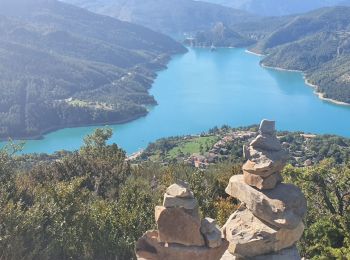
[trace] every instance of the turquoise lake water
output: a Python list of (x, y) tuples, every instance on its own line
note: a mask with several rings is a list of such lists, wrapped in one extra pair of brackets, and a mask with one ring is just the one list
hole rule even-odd
[[(220, 126), (226, 124), (232, 126), (242, 126), (260, 123), (260, 119), (267, 118), (277, 120), (277, 128), (281, 130), (298, 130), (312, 133), (331, 134), (336, 134), (350, 137), (350, 107), (337, 105), (321, 100), (313, 93), (313, 89), (305, 84), (301, 73), (280, 71), (259, 67), (259, 57), (246, 53), (244, 49), (219, 49), (215, 52), (205, 49), (189, 49), (188, 53), (174, 57), (168, 65), (168, 69), (160, 72), (151, 91), (159, 104), (151, 110), (148, 116), (126, 124), (110, 126), (115, 133), (111, 141), (116, 143), (130, 153), (146, 147), (148, 143), (160, 138), (178, 135), (199, 133), (215, 126)], [(75, 150), (81, 146), (83, 137), (98, 127), (80, 127), (63, 129), (46, 135), (43, 140), (26, 141), (24, 153), (42, 152), (51, 153), (58, 150)]]

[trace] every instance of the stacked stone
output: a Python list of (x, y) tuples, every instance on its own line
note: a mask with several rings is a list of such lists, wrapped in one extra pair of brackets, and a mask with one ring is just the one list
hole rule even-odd
[(194, 260), (198, 259), (209, 260), (219, 260), (228, 246), (228, 242), (222, 238), (220, 229), (216, 224), (215, 220), (208, 218), (201, 220), (199, 216), (198, 207), (198, 203), (193, 194), (185, 182), (179, 182), (168, 187), (164, 196), (163, 206), (157, 206), (155, 209), (155, 219), (159, 230), (149, 231), (136, 243), (136, 251), (137, 259), (154, 260)]
[(299, 188), (293, 185), (281, 183), (282, 181), (281, 171), (285, 165), (288, 157), (288, 153), (282, 149), (279, 141), (276, 136), (274, 121), (263, 120), (259, 129), (259, 135), (250, 143), (249, 147), (244, 147), (244, 153), (247, 160), (243, 167), (243, 175), (236, 175), (231, 178), (225, 192), (238, 199), (242, 203), (238, 210), (233, 214), (230, 217), (223, 228), (223, 234), (230, 244), (228, 250), (229, 254), (225, 254), (224, 260), (235, 259), (280, 259), (291, 260), (300, 259), (295, 244), (303, 234), (304, 226), (302, 222), (302, 218), (306, 213), (306, 200)]

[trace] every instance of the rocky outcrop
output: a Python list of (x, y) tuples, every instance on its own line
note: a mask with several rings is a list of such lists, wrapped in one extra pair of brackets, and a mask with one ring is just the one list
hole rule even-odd
[(294, 229), (280, 228), (268, 224), (255, 216), (246, 208), (243, 206), (233, 214), (231, 216), (224, 227), (224, 234), (227, 240), (230, 241), (229, 251), (235, 253), (235, 255), (247, 257), (251, 257), (278, 251), (293, 246), (297, 240), (298, 241), (302, 234), (304, 229), (303, 223), (301, 221)]
[(303, 217), (306, 213), (306, 200), (299, 188), (291, 184), (279, 183), (274, 189), (261, 191), (245, 183), (243, 175), (234, 175), (230, 180), (225, 192), (240, 201), (256, 216), (272, 225), (283, 228), (294, 228), (301, 222)]
[(244, 147), (244, 152), (247, 162), (242, 166), (243, 174), (231, 177), (225, 192), (238, 199), (242, 203), (239, 209), (229, 217), (223, 229), (224, 236), (230, 243), (228, 250), (223, 259), (288, 259), (292, 260), (301, 259), (295, 249), (288, 250), (299, 240), (303, 233), (304, 227), (302, 219), (306, 213), (306, 200), (299, 188), (293, 185), (281, 183), (283, 179), (281, 175), (281, 171), (285, 165), (288, 154), (282, 147), (276, 136), (274, 121), (263, 120), (259, 129), (259, 135), (250, 143), (248, 147)]
[(201, 220), (198, 211), (198, 204), (187, 184), (183, 182), (179, 182), (168, 187), (164, 196), (163, 206), (157, 206), (155, 209), (155, 219), (159, 230), (149, 231), (137, 241), (136, 250), (137, 259), (152, 260), (194, 260), (198, 259), (211, 260), (219, 260), (228, 247), (228, 242), (222, 238), (220, 229), (216, 224), (215, 220), (208, 218)]
[[(280, 251), (268, 254), (256, 256), (254, 257), (250, 257), (249, 260), (300, 260), (301, 258), (296, 246), (292, 246), (294, 247), (287, 248)], [(235, 256), (226, 251), (221, 260), (240, 260), (244, 259), (244, 258), (237, 256)]]

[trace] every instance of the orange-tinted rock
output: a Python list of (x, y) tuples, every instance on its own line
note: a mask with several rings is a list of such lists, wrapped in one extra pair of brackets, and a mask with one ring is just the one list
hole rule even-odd
[(167, 208), (176, 208), (176, 207), (188, 209), (193, 209), (197, 208), (198, 204), (196, 199), (194, 198), (184, 198), (172, 196), (166, 193), (164, 195), (163, 206)]
[(261, 191), (245, 183), (243, 175), (232, 176), (226, 189), (226, 193), (246, 204), (247, 207), (254, 215), (267, 222), (278, 227), (294, 228), (299, 224), (306, 213), (307, 208), (306, 205), (306, 200), (300, 189), (294, 185), (281, 183), (277, 185), (274, 189)]
[(275, 173), (265, 178), (259, 175), (249, 173), (249, 172), (244, 171), (244, 182), (249, 185), (257, 188), (260, 190), (272, 189), (276, 187), (277, 184), (283, 181), (283, 179), (280, 173)]
[(279, 172), (283, 169), (288, 158), (288, 154), (283, 150), (276, 152), (269, 152), (263, 151), (249, 147), (247, 156), (249, 160), (243, 165), (242, 169), (247, 172), (263, 176), (261, 177), (266, 177), (274, 173)]
[(263, 119), (260, 124), (259, 128), (259, 132), (262, 134), (270, 135), (274, 135), (276, 131), (275, 128), (275, 121), (264, 119)]

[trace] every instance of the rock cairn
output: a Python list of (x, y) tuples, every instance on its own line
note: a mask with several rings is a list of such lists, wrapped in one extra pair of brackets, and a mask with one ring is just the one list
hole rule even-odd
[(222, 238), (221, 232), (219, 228), (216, 224), (215, 220), (208, 218), (201, 220), (199, 216), (198, 207), (198, 203), (193, 194), (186, 183), (179, 182), (168, 187), (164, 196), (163, 206), (156, 206), (155, 211), (155, 219), (159, 230), (148, 231), (140, 238), (136, 244), (136, 251), (137, 259), (142, 260), (194, 260), (198, 259), (205, 260), (219, 260), (228, 247), (228, 242)]
[(238, 199), (242, 203), (238, 210), (230, 216), (223, 229), (224, 236), (230, 243), (228, 250), (222, 259), (283, 259), (288, 260), (301, 259), (295, 245), (302, 235), (304, 230), (302, 219), (306, 212), (306, 201), (300, 189), (294, 185), (281, 183), (283, 180), (281, 172), (288, 158), (288, 153), (282, 147), (276, 136), (274, 121), (262, 120), (259, 130), (259, 135), (252, 141), (248, 147), (244, 147), (244, 154), (247, 161), (242, 168), (243, 170), (243, 175), (236, 175), (231, 178), (225, 192)]

